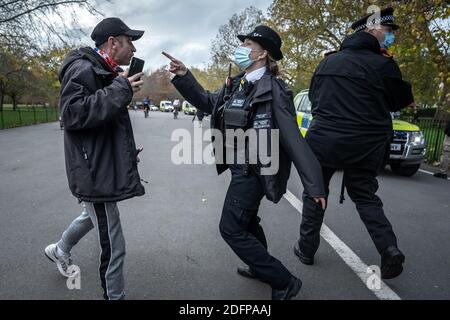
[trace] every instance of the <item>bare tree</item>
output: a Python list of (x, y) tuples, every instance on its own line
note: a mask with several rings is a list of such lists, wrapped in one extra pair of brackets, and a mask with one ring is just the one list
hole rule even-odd
[(110, 1), (108, 0), (0, 0), (0, 45), (6, 46), (14, 48), (20, 47), (24, 47), (35, 50), (56, 45), (67, 45), (68, 40), (78, 37), (82, 34), (82, 30), (77, 22), (77, 16), (81, 13), (97, 15), (101, 14), (96, 8), (101, 1)]
[(141, 100), (146, 97), (150, 97), (153, 101), (153, 103), (157, 104), (163, 100), (173, 100), (176, 98), (181, 98), (181, 95), (177, 91), (172, 84), (170, 79), (171, 75), (164, 67), (162, 67), (144, 76), (143, 79), (144, 83), (141, 91), (138, 92), (135, 96), (135, 100)]
[(218, 33), (212, 43), (211, 50), (212, 52), (211, 61), (213, 65), (218, 66), (225, 70), (227, 65), (232, 61), (232, 55), (236, 47), (240, 45), (241, 43), (237, 37), (237, 35), (250, 33), (257, 25), (262, 23), (264, 17), (262, 11), (252, 6), (245, 9), (241, 12), (233, 15), (226, 24), (221, 26)]

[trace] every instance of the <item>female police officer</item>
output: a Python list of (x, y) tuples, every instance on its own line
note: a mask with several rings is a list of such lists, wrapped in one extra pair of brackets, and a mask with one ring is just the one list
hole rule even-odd
[[(272, 286), (272, 299), (281, 300), (290, 299), (296, 296), (300, 290), (302, 282), (291, 274), (280, 262), (268, 253), (266, 239), (257, 214), (260, 202), (264, 196), (275, 203), (279, 202), (286, 190), (287, 183), (293, 162), (309, 195), (315, 200), (317, 205), (325, 208), (325, 195), (321, 171), (318, 161), (301, 135), (297, 125), (291, 90), (277, 77), (278, 73), (277, 61), (283, 58), (281, 50), (282, 41), (278, 34), (267, 26), (259, 26), (248, 35), (237, 36), (244, 43), (235, 50), (235, 62), (244, 72), (235, 78), (229, 78), (225, 87), (214, 93), (206, 92), (182, 62), (165, 53), (162, 53), (171, 60), (170, 71), (176, 75), (172, 81), (174, 85), (184, 98), (199, 109), (212, 115), (211, 122), (212, 128), (224, 131), (231, 128), (245, 130), (278, 129), (280, 146), (278, 156), (279, 170), (271, 175), (262, 175), (262, 165), (250, 164), (247, 157), (241, 163), (235, 156), (230, 164), (217, 164), (218, 174), (222, 173), (229, 168), (232, 174), (232, 178), (226, 197), (220, 224), (220, 231), (222, 236), (232, 249), (249, 267), (238, 267), (238, 273), (243, 276), (258, 279)], [(224, 148), (216, 138), (214, 144), (217, 156), (217, 148)]]

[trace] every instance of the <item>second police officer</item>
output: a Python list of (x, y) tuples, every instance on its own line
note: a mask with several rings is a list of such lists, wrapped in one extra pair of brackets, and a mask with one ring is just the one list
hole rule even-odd
[[(278, 76), (277, 62), (283, 58), (281, 50), (282, 41), (278, 34), (269, 27), (260, 25), (250, 34), (237, 36), (243, 44), (235, 50), (235, 62), (244, 72), (235, 78), (231, 78), (223, 88), (214, 93), (205, 91), (182, 62), (164, 53), (171, 60), (170, 71), (176, 75), (172, 82), (184, 98), (199, 109), (212, 115), (211, 122), (212, 128), (224, 130), (224, 128), (259, 129), (272, 122), (271, 128), (279, 129), (279, 171), (272, 175), (262, 175), (260, 165), (250, 165), (236, 161), (231, 164), (217, 164), (218, 174), (230, 169), (232, 176), (223, 208), (220, 224), (221, 235), (232, 249), (247, 266), (237, 268), (238, 273), (243, 276), (260, 280), (270, 285), (272, 289), (272, 299), (279, 300), (291, 299), (297, 295), (302, 285), (301, 280), (297, 278), (278, 260), (268, 253), (266, 238), (258, 216), (258, 210), (263, 196), (277, 204), (286, 192), (287, 183), (293, 162), (312, 201), (325, 208), (323, 180), (319, 163), (299, 131), (291, 92)], [(215, 141), (216, 153), (223, 146)]]
[[(383, 279), (390, 279), (398, 276), (402, 271), (405, 257), (398, 247), (397, 240), (392, 227), (383, 210), (383, 204), (376, 194), (378, 188), (377, 175), (386, 163), (390, 144), (393, 136), (392, 119), (390, 113), (415, 105), (411, 87), (407, 82), (403, 81), (399, 67), (386, 50), (394, 44), (395, 36), (393, 32), (399, 28), (394, 22), (393, 8), (387, 8), (374, 15), (367, 16), (359, 20), (352, 25), (354, 32), (344, 40), (339, 52), (328, 55), (318, 66), (311, 82), (309, 94), (312, 106), (313, 119), (306, 138), (321, 164), (327, 195), (331, 178), (338, 169), (344, 169), (344, 184), (381, 257), (381, 275)], [(323, 221), (325, 210), (309, 199), (307, 190), (305, 190), (303, 213), (300, 231), (300, 239), (293, 249), (303, 264), (312, 265), (320, 243), (320, 231)]]

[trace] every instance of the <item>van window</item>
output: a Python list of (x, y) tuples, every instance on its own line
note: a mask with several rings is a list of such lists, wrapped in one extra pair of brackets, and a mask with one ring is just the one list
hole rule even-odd
[(301, 110), (302, 103), (304, 99), (305, 95), (301, 95), (296, 98), (295, 104), (297, 112), (300, 112)]
[(311, 110), (312, 106), (310, 101), (308, 95), (305, 95), (303, 101), (302, 99), (302, 103), (301, 110), (306, 113), (311, 113)]

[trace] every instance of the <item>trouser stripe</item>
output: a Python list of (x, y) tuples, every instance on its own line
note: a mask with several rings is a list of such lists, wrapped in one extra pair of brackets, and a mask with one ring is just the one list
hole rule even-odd
[(94, 204), (95, 215), (96, 215), (98, 226), (99, 237), (101, 249), (101, 255), (99, 271), (100, 275), (101, 283), (104, 293), (104, 299), (109, 300), (107, 285), (106, 280), (106, 276), (109, 266), (111, 258), (111, 245), (109, 233), (107, 213), (106, 212), (106, 204), (102, 203), (103, 204)]

